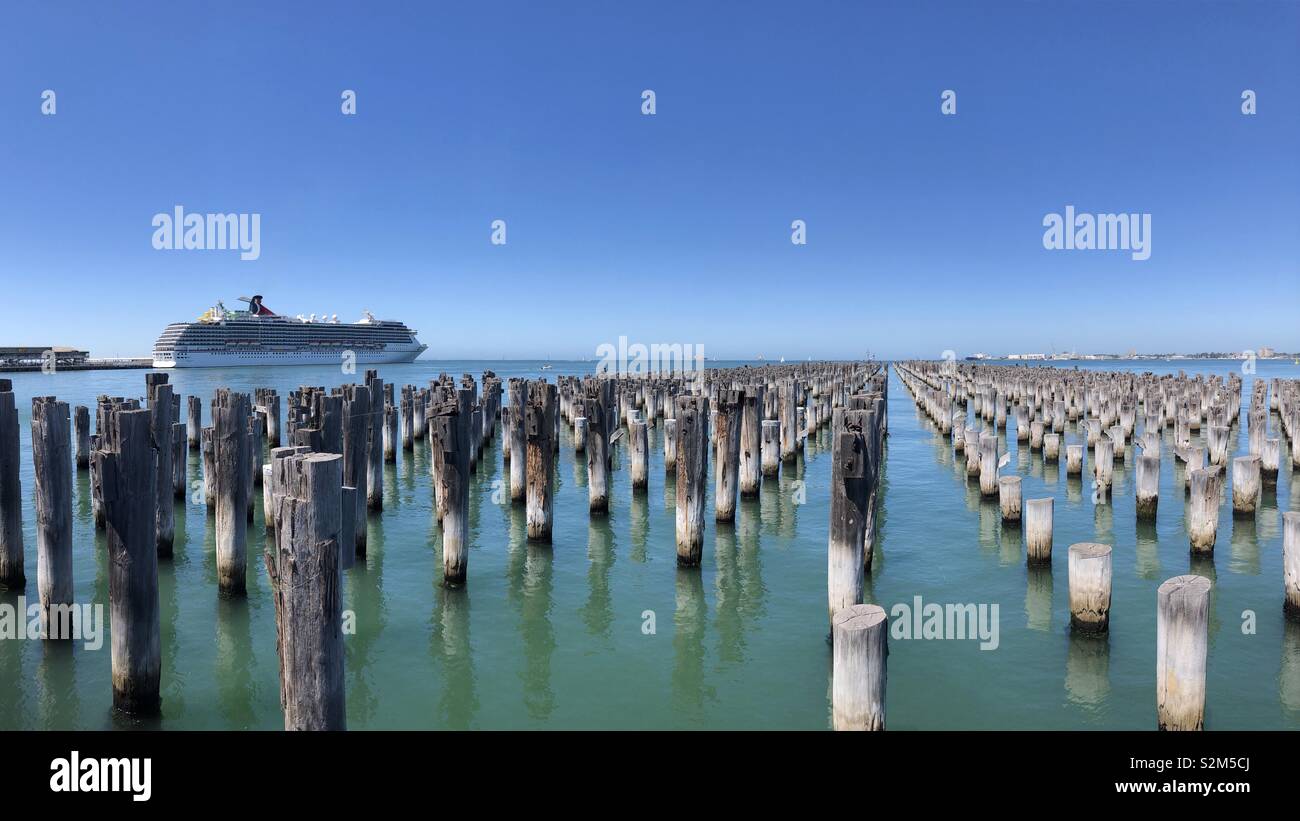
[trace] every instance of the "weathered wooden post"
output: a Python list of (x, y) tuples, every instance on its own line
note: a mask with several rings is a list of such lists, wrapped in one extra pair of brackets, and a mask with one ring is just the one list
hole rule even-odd
[(276, 390), (266, 389), (261, 401), (265, 415), (265, 440), (269, 449), (282, 446), (281, 423), (281, 402)]
[(275, 553), (265, 557), (274, 597), (282, 701), (286, 730), (342, 730), (346, 728), (340, 567), (340, 544), (350, 541), (351, 535), (342, 532), (342, 455), (314, 453), (290, 456), (281, 461), (288, 480), (278, 487)]
[(1155, 518), (1157, 512), (1160, 475), (1160, 456), (1145, 453), (1138, 458), (1136, 477), (1136, 512), (1137, 518), (1147, 520)]
[(392, 404), (385, 404), (383, 412), (383, 423), (381, 437), (383, 452), (383, 462), (388, 463), (395, 463), (398, 444), (398, 411)]
[(1079, 444), (1067, 444), (1066, 449), (1066, 468), (1067, 476), (1072, 475), (1081, 476), (1083, 467), (1083, 445)]
[(107, 535), (110, 607), (113, 702), (116, 708), (132, 714), (156, 713), (160, 705), (161, 645), (156, 538), (157, 460), (154, 450), (150, 410), (111, 410), (100, 430), (100, 448), (91, 457), (100, 480)]
[(1111, 546), (1094, 543), (1078, 543), (1070, 546), (1068, 553), (1068, 569), (1069, 599), (1072, 627), (1084, 632), (1104, 632), (1108, 630), (1112, 583)]
[(761, 446), (762, 474), (766, 476), (778, 476), (781, 461), (780, 454), (780, 422), (776, 420), (762, 420), (761, 429), (762, 442)]
[(1003, 476), (998, 479), (999, 498), (1001, 517), (1004, 522), (1015, 523), (1021, 521), (1022, 503), (1021, 476)]
[[(677, 398), (676, 418), (677, 422), (676, 498), (675, 521), (677, 560), (679, 565), (691, 567), (699, 566), (702, 553), (708, 460), (708, 432), (709, 409), (707, 396), (683, 396)], [(793, 407), (789, 412), (793, 419)]]
[(1159, 730), (1203, 730), (1205, 697), (1206, 667), (1208, 648), (1208, 618), (1211, 581), (1198, 575), (1183, 575), (1168, 580), (1159, 587), (1157, 594), (1157, 709)]
[(888, 642), (888, 621), (884, 609), (877, 605), (857, 604), (834, 613), (832, 624), (833, 655), (832, 688), (833, 726), (835, 730), (885, 730), (885, 718)]
[[(1048, 462), (1058, 462), (1060, 453), (1060, 443), (1061, 439), (1060, 434), (1054, 433), (1049, 433), (1043, 435), (1043, 452), (1044, 460)], [(1054, 468), (1054, 470), (1059, 470), (1059, 468)]]
[(998, 495), (998, 444), (997, 435), (993, 433), (984, 433), (979, 438), (979, 476), (981, 495), (987, 497)]
[(1232, 460), (1232, 494), (1234, 515), (1253, 515), (1256, 511), (1261, 491), (1261, 461), (1259, 455), (1244, 455)]
[(367, 477), (365, 488), (368, 510), (381, 511), (383, 506), (383, 436), (385, 397), (384, 380), (379, 377), (376, 371), (368, 370), (366, 376), (366, 385), (370, 394), (367, 418), (369, 434)]
[(638, 411), (631, 425), (630, 436), (630, 447), (631, 463), (630, 472), (633, 491), (644, 490), (648, 489), (648, 463), (649, 459), (648, 448), (648, 431), (647, 424)]
[(511, 453), (510, 470), (510, 491), (512, 503), (524, 503), (526, 496), (526, 444), (525, 425), (526, 409), (529, 405), (527, 380), (513, 377), (510, 381), (508, 426), (506, 432), (506, 444)]
[(1300, 621), (1300, 512), (1296, 511), (1283, 512), (1284, 525), (1283, 552), (1284, 598), (1284, 612), (1287, 617)]
[(217, 390), (213, 403), (213, 447), (216, 505), (215, 538), (219, 590), (224, 594), (239, 595), (246, 593), (247, 510), (250, 478), (249, 407), (248, 396), (223, 388)]
[(185, 423), (177, 421), (172, 424), (171, 438), (172, 458), (171, 492), (174, 499), (184, 499), (186, 494), (187, 468), (187, 432)]
[(73, 422), (76, 451), (75, 459), (77, 469), (88, 469), (90, 461), (90, 431), (89, 410), (87, 406), (77, 405), (73, 411)]
[[(604, 514), (608, 512), (609, 501), (608, 486), (608, 439), (606, 427), (608, 416), (599, 399), (589, 398), (584, 401), (584, 412), (587, 423), (587, 442), (586, 449), (588, 478), (589, 514)], [(668, 427), (664, 436), (671, 438), (672, 428)]]
[(450, 401), (429, 409), (426, 424), (429, 430), (431, 447), (441, 453), (441, 469), (439, 478), (443, 486), (442, 495), (446, 506), (441, 524), (444, 573), (444, 585), (455, 587), (465, 583), (467, 574), (468, 546), (469, 450), (459, 401)]
[(741, 410), (739, 491), (742, 497), (752, 497), (758, 495), (761, 484), (761, 466), (762, 454), (760, 397), (750, 389), (744, 393)]
[(1222, 478), (1221, 467), (1192, 470), (1188, 511), (1188, 526), (1191, 550), (1194, 553), (1212, 553), (1216, 541)]
[(781, 385), (780, 404), (780, 413), (781, 433), (780, 450), (782, 462), (794, 462), (802, 445), (798, 423), (797, 402), (797, 396), (799, 392), (798, 380), (789, 380)]
[(174, 493), (172, 489), (172, 459), (171, 434), (173, 403), (173, 389), (167, 382), (169, 374), (153, 372), (145, 374), (148, 405), (151, 415), (156, 457), (158, 461), (156, 476), (156, 537), (159, 556), (168, 557), (172, 555), (175, 529), (174, 522)]
[(530, 386), (529, 403), (525, 409), (526, 445), (526, 519), (528, 540), (550, 542), (552, 535), (553, 513), (553, 484), (552, 467), (554, 455), (553, 437), (555, 428), (556, 386), (541, 380)]
[[(584, 453), (586, 449), (586, 443), (588, 427), (588, 422), (586, 416), (580, 416), (575, 418), (574, 423), (574, 449), (575, 453)], [(502, 452), (508, 452), (509, 448), (505, 448)]]
[(201, 443), (201, 433), (203, 428), (201, 420), (202, 416), (202, 399), (198, 396), (192, 395), (187, 397), (187, 433), (188, 445), (189, 449), (199, 450)]
[(19, 423), (11, 379), (0, 379), (0, 587), (17, 590), (25, 587), (24, 556), (20, 475)]
[(843, 410), (837, 417), (831, 473), (828, 557), (828, 618), (833, 619), (838, 612), (863, 602), (864, 553), (869, 515), (870, 479), (870, 462), (864, 428), (868, 412), (860, 410)]
[(1094, 445), (1093, 464), (1094, 476), (1098, 497), (1102, 499), (1108, 498), (1111, 490), (1114, 468), (1114, 457), (1115, 447), (1114, 442), (1107, 434), (1102, 433)]
[(1050, 564), (1053, 541), (1054, 498), (1048, 497), (1026, 500), (1024, 508), (1024, 521), (1027, 550), (1027, 560), (1029, 564)]
[(212, 427), (208, 426), (199, 432), (200, 447), (199, 457), (203, 464), (203, 505), (212, 508), (217, 508), (217, 464), (213, 461), (212, 440)]
[(369, 390), (365, 386), (347, 385), (344, 389), (342, 412), (343, 485), (355, 488), (358, 508), (353, 518), (356, 529), (354, 543), (355, 552), (358, 557), (366, 555), (368, 528), (366, 509), (369, 466), (370, 427), (368, 418), (371, 410)]
[(68, 609), (73, 603), (72, 520), (72, 471), (70, 418), (68, 404), (51, 397), (33, 397), (31, 430), (34, 470), (38, 581), (41, 634), (43, 638), (73, 639), (71, 617)]
[(744, 391), (726, 390), (719, 393), (714, 424), (715, 460), (715, 519), (720, 522), (734, 522), (736, 509), (739, 478), (741, 420)]

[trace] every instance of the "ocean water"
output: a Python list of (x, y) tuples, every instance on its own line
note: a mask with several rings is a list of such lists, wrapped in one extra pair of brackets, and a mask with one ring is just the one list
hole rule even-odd
[[(609, 517), (593, 520), (588, 516), (584, 457), (576, 457), (565, 425), (556, 470), (554, 544), (527, 543), (522, 508), (509, 505), (499, 434), (485, 451), (471, 492), (468, 585), (444, 589), (426, 445), (385, 466), (384, 512), (370, 515), (368, 557), (346, 573), (343, 607), (355, 615), (356, 634), (345, 637), (349, 728), (829, 728), (830, 650), (826, 640), (826, 547), (830, 466), (826, 432), (809, 441), (802, 459), (741, 504), (735, 525), (707, 523), (703, 567), (682, 571), (675, 562), (672, 482), (662, 468), (662, 426), (651, 430), (650, 489), (632, 493), (625, 451), (616, 450)], [(1094, 505), (1089, 489), (1010, 440), (1011, 468), (1024, 478), (1024, 497), (1055, 497), (1055, 554), (1050, 570), (1027, 570), (1021, 532), (1000, 524), (996, 502), (983, 502), (944, 441), (893, 376), (880, 498), (878, 551), (866, 597), (892, 611), (900, 602), (997, 604), (997, 648), (981, 649), (979, 640), (890, 639), (887, 711), (889, 728), (1155, 728), (1155, 589), (1168, 577), (1194, 571), (1212, 579), (1207, 728), (1300, 728), (1300, 628), (1282, 615), (1281, 511), (1300, 508), (1300, 483), (1285, 452), (1277, 488), (1268, 488), (1256, 518), (1234, 519), (1225, 500), (1213, 560), (1191, 560), (1185, 531), (1181, 479), (1166, 431), (1158, 518), (1153, 525), (1135, 522), (1132, 461), (1117, 466), (1111, 503)], [(108, 637), (101, 649), (20, 639), (0, 640), (0, 729), (153, 727), (207, 729), (280, 728), (273, 605), (260, 551), (261, 493), (249, 542), (248, 595), (226, 599), (217, 593), (211, 517), (203, 505), (177, 500), (175, 557), (159, 562), (163, 660), (161, 716), (139, 721), (112, 709)], [(144, 371), (12, 374), (22, 422), (24, 519), (29, 602), (37, 597), (29, 422), (31, 396), (48, 395), (92, 407), (97, 394), (142, 396)], [(1101, 640), (1070, 635), (1066, 549), (1080, 540), (1115, 545), (1111, 633)], [(331, 386), (358, 379), (331, 367), (174, 370), (175, 391), (207, 400), (215, 388)], [(88, 472), (74, 476), (75, 600), (108, 604), (104, 540), (91, 521)], [(536, 377), (589, 373), (593, 363), (469, 362), (433, 361), (378, 368), (389, 383), (423, 385), (438, 373)], [(1083, 368), (1227, 373), (1237, 361), (1079, 363)], [(1255, 378), (1300, 378), (1300, 366), (1260, 360)], [(189, 454), (189, 478), (201, 476), (196, 452)], [(0, 604), (17, 604), (18, 591), (2, 591)], [(1233, 429), (1238, 452), (1245, 446), (1244, 428)]]

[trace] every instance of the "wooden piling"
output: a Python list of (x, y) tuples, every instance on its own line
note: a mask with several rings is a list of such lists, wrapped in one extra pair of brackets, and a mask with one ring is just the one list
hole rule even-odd
[(74, 435), (76, 446), (76, 468), (80, 470), (89, 468), (91, 450), (90, 445), (90, 429), (89, 410), (87, 406), (77, 405), (73, 411), (73, 419)]
[(761, 455), (761, 471), (764, 476), (778, 476), (781, 462), (780, 455), (780, 422), (776, 420), (763, 420), (761, 424), (762, 443), (760, 447)]
[(1211, 467), (1192, 471), (1189, 495), (1188, 514), (1188, 529), (1192, 553), (1212, 553), (1216, 541), (1221, 489), (1221, 468)]
[(1284, 591), (1284, 613), (1290, 619), (1300, 621), (1300, 512), (1296, 511), (1283, 512), (1283, 569)]
[(171, 442), (172, 454), (172, 461), (171, 489), (173, 499), (184, 499), (186, 495), (187, 469), (187, 431), (185, 423), (177, 421), (172, 424)]
[(1066, 449), (1066, 468), (1067, 476), (1072, 475), (1081, 476), (1083, 467), (1083, 446), (1079, 444), (1067, 444)]
[[(581, 453), (585, 453), (588, 428), (588, 419), (584, 416), (579, 416), (574, 419), (573, 433), (574, 439), (574, 448), (575, 454)], [(502, 451), (508, 453), (508, 447)]]
[(1147, 520), (1155, 518), (1157, 513), (1160, 475), (1160, 456), (1145, 453), (1138, 458), (1136, 474), (1136, 512), (1137, 518)]
[(442, 486), (442, 496), (446, 505), (441, 524), (444, 575), (443, 580), (446, 586), (459, 586), (465, 583), (467, 575), (468, 545), (469, 449), (459, 399), (429, 408), (426, 420), (431, 447), (441, 453), (442, 468), (439, 476)]
[(213, 401), (212, 430), (216, 507), (215, 532), (216, 556), (219, 590), (226, 595), (241, 595), (246, 592), (247, 512), (249, 493), (248, 484), (251, 476), (249, 430), (250, 403), (246, 394), (237, 393), (224, 388), (217, 391)]
[(192, 395), (187, 397), (187, 432), (188, 448), (198, 450), (201, 445), (201, 433), (203, 428), (201, 418), (202, 401), (200, 397)]
[(758, 496), (761, 484), (762, 441), (761, 436), (761, 399), (753, 388), (745, 392), (742, 400), (739, 455), (739, 492), (742, 497)]
[(864, 429), (868, 412), (860, 410), (847, 410), (837, 413), (830, 487), (830, 518), (828, 548), (828, 618), (833, 621), (837, 613), (862, 603), (865, 565), (864, 551), (867, 535), (870, 488), (870, 462)]
[(512, 378), (509, 382), (509, 406), (508, 427), (506, 431), (507, 447), (511, 451), (510, 472), (510, 493), (512, 502), (524, 504), (526, 497), (526, 442), (525, 425), (526, 409), (529, 405), (527, 380), (520, 378)]
[(25, 585), (22, 509), (22, 496), (20, 478), (19, 422), (11, 379), (0, 379), (0, 587), (15, 590), (22, 589)]
[(1083, 632), (1099, 633), (1108, 631), (1112, 583), (1112, 548), (1107, 545), (1092, 543), (1078, 543), (1070, 546), (1068, 553), (1068, 567), (1069, 599), (1072, 627)]
[(289, 478), (278, 490), (274, 555), (265, 556), (274, 596), (282, 701), (286, 730), (342, 730), (346, 728), (340, 567), (340, 544), (348, 541), (351, 535), (342, 532), (342, 455), (317, 453), (290, 456), (281, 460)]
[(836, 611), (832, 624), (833, 658), (832, 681), (832, 704), (833, 726), (835, 730), (885, 730), (885, 715), (888, 644), (888, 621), (884, 609), (877, 605), (858, 604)]
[[(679, 566), (695, 567), (701, 563), (708, 466), (708, 439), (707, 428), (709, 417), (708, 398), (703, 396), (679, 396), (677, 400), (676, 417), (677, 422), (676, 497), (675, 520), (677, 559)], [(793, 419), (793, 406), (788, 409)]]
[(649, 452), (647, 423), (638, 412), (632, 423), (630, 433), (630, 453), (631, 459), (630, 474), (632, 489), (636, 491), (645, 491), (648, 487), (648, 472)]
[(1029, 564), (1050, 564), (1053, 543), (1054, 513), (1054, 498), (1049, 497), (1026, 500), (1024, 507), (1024, 522), (1027, 551), (1027, 560)]
[(345, 385), (343, 391), (341, 426), (344, 463), (343, 470), (343, 485), (355, 488), (358, 508), (353, 518), (355, 529), (355, 555), (359, 557), (366, 555), (368, 529), (366, 510), (369, 467), (370, 429), (369, 417), (371, 409), (369, 388), (357, 385)]
[(528, 540), (550, 542), (552, 537), (553, 513), (553, 483), (552, 466), (554, 457), (555, 415), (557, 411), (556, 385), (539, 380), (529, 386), (529, 402), (525, 409), (526, 461), (526, 524)]
[(1208, 621), (1211, 581), (1198, 575), (1183, 575), (1165, 581), (1157, 590), (1157, 705), (1159, 730), (1202, 730), (1204, 722), (1206, 664), (1208, 649)]
[[(607, 449), (609, 445), (606, 426), (609, 417), (599, 398), (587, 398), (584, 402), (584, 413), (587, 425), (586, 448), (589, 506), (589, 513), (595, 515), (607, 513), (609, 508), (608, 475), (609, 465)], [(668, 425), (665, 434), (666, 439), (672, 438), (672, 426)]]
[(110, 411), (100, 429), (100, 447), (91, 457), (100, 478), (107, 537), (111, 633), (113, 703), (116, 708), (131, 714), (156, 714), (160, 705), (161, 646), (156, 535), (157, 464), (149, 409)]
[(740, 440), (744, 391), (726, 390), (719, 392), (714, 419), (715, 473), (715, 519), (720, 522), (735, 522), (740, 463)]
[(1003, 476), (998, 479), (999, 498), (1001, 517), (1004, 522), (1016, 523), (1021, 520), (1022, 507), (1021, 490), (1021, 477), (1015, 476)]
[(1232, 460), (1232, 495), (1234, 515), (1253, 515), (1256, 511), (1261, 491), (1261, 461), (1259, 455), (1243, 455)]
[(33, 398), (31, 425), (32, 450), (34, 466), (35, 501), (40, 629), (42, 638), (70, 639), (72, 626), (68, 609), (73, 604), (72, 519), (72, 472), (70, 415), (68, 405), (50, 396)]

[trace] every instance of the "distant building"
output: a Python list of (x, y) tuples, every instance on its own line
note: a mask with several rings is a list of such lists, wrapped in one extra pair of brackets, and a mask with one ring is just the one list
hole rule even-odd
[(1006, 359), (1013, 360), (1045, 360), (1047, 355), (1040, 353), (1023, 353), (1021, 354), (1008, 354)]
[(0, 366), (15, 367), (39, 367), (46, 363), (48, 356), (53, 355), (55, 368), (65, 365), (83, 365), (89, 357), (88, 352), (67, 347), (58, 346), (36, 347), (20, 347), (0, 347)]
[(1275, 351), (1270, 347), (1264, 346), (1259, 349), (1257, 356), (1260, 358), (1270, 358), (1275, 355)]

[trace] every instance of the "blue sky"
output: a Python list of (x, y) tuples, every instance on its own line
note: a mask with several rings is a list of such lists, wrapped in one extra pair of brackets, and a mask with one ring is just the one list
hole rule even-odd
[[(601, 342), (702, 343), (710, 357), (937, 356), (942, 352), (1300, 349), (1300, 2), (963, 3), (935, 3), (129, 3), (8, 3), (0, 20), (0, 224), (0, 343), (86, 346), (96, 355), (144, 355), (166, 322), (192, 318), (214, 301), (259, 291), (273, 310), (358, 317), (362, 308), (410, 323), (438, 357), (591, 357)], [(1152, 256), (1139, 263), (1122, 252), (1044, 250), (1042, 218), (1069, 205), (1081, 211), (1151, 213)], [(155, 251), (151, 218), (180, 204), (189, 211), (261, 213), (261, 258), (242, 262), (235, 251)], [(357, 116), (340, 113), (342, 89), (357, 91)], [(957, 115), (940, 114), (942, 90), (957, 91)], [(1256, 91), (1258, 114), (1241, 115), (1241, 90)], [(57, 115), (40, 114), (42, 90), (57, 92)], [(492, 220), (507, 221), (507, 245), (490, 243)], [(807, 221), (807, 245), (790, 243), (793, 219)], [(656, 91), (657, 114), (641, 115), (641, 90)]]

